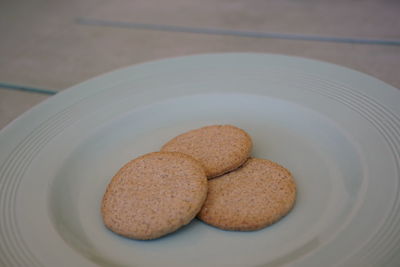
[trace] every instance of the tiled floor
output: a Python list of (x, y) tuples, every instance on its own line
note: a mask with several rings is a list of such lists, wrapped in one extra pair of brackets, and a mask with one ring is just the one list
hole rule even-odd
[[(400, 1), (394, 0), (333, 1), (301, 0), (250, 0), (246, 1), (232, 0), (207, 0), (203, 1), (183, 0), (117, 0), (113, 1), (99, 0), (81, 0), (61, 1), (39, 0), (32, 1), (24, 0), (12, 1), (0, 1), (0, 84), (5, 83), (55, 91), (59, 91), (92, 77), (114, 69), (151, 60), (199, 53), (222, 52), (261, 52), (294, 55), (327, 61), (352, 68), (374, 76), (400, 89)], [(47, 98), (48, 94), (20, 92), (0, 87), (0, 128), (34, 105)], [(343, 41), (343, 38), (364, 42), (365, 44)], [(136, 27), (142, 24), (151, 25), (147, 29)], [(255, 37), (246, 37), (241, 33), (252, 33)], [(276, 38), (289, 35), (292, 39)], [(330, 38), (328, 42), (320, 40), (326, 37)], [(206, 34), (211, 29), (214, 34)], [(379, 40), (381, 44), (372, 44)]]

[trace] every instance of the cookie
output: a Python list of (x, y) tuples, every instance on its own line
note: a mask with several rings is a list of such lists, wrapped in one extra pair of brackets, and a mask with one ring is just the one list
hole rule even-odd
[(161, 151), (170, 151), (181, 152), (189, 155), (200, 161), (204, 167), (208, 178), (212, 178), (218, 176), (235, 169), (241, 165), (249, 158), (252, 147), (252, 141), (250, 136), (243, 130), (234, 126), (228, 125), (214, 125), (204, 127), (186, 132), (174, 138), (165, 144), (161, 149)]
[(101, 213), (105, 226), (117, 234), (134, 239), (145, 240), (157, 238), (172, 232), (191, 221), (199, 211), (206, 198), (207, 192), (207, 179), (203, 167), (198, 161), (187, 155), (175, 152), (154, 152), (142, 156), (127, 163), (115, 174), (108, 186), (102, 200)]
[(286, 169), (276, 163), (264, 159), (250, 158), (241, 168), (217, 178), (208, 181), (208, 196), (198, 216), (198, 218), (206, 223), (225, 230), (251, 231), (263, 228), (277, 221), (289, 212), (294, 205), (296, 196), (296, 184), (290, 172)]

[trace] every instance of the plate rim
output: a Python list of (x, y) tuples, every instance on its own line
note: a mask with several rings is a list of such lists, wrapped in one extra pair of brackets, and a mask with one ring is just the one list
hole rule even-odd
[[(102, 79), (107, 80), (111, 77), (118, 76), (121, 72), (129, 72), (144, 65), (147, 66), (151, 66), (151, 64), (158, 64), (161, 62), (169, 62), (172, 59), (163, 59), (126, 67), (95, 77), (68, 89), (46, 100), (41, 104), (30, 109), (0, 131), (0, 139), (4, 138), (8, 134), (12, 133), (14, 129), (21, 128), (30, 117), (39, 114), (47, 109), (52, 107), (56, 110), (60, 108), (59, 106), (55, 105), (57, 101), (60, 101), (64, 98), (70, 98), (70, 101), (75, 100), (77, 96), (81, 95), (82, 87), (92, 87), (92, 84), (101, 82)], [(233, 56), (237, 55), (244, 56), (251, 54), (253, 56), (256, 54), (252, 53), (225, 53), (219, 54), (205, 54), (190, 56), (186, 56), (175, 58), (171, 58), (174, 60), (179, 60), (183, 58), (203, 57), (204, 56), (208, 57), (217, 55), (220, 56)], [(332, 65), (333, 67), (346, 68), (341, 66), (330, 63), (326, 63), (321, 61), (317, 61), (298, 57), (293, 57), (284, 55), (285, 58), (292, 60), (304, 59), (310, 63), (315, 62)], [(400, 100), (399, 90), (378, 80), (378, 82), (395, 89)], [(373, 79), (377, 79), (354, 70), (348, 69), (354, 72)], [(261, 54), (268, 56), (279, 57), (283, 55), (269, 54)], [(92, 92), (85, 97), (90, 97), (94, 92)], [(0, 159), (0, 163), (4, 163), (4, 159)], [(397, 111), (391, 111), (397, 115)], [(35, 125), (38, 127), (39, 124)], [(94, 94), (96, 94), (95, 90)], [(34, 122), (38, 123), (38, 121)]]

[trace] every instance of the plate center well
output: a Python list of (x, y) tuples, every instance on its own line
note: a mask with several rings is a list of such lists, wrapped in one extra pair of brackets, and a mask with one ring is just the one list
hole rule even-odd
[[(331, 238), (340, 229), (340, 225), (350, 216), (360, 190), (363, 176), (356, 149), (335, 122), (313, 110), (286, 100), (264, 96), (244, 94), (206, 94), (167, 99), (143, 107), (133, 108), (105, 122), (77, 141), (78, 145), (74, 148), (58, 171), (51, 188), (50, 197), (50, 211), (53, 222), (61, 237), (81, 254), (97, 263), (107, 265), (162, 265), (167, 262), (175, 266), (200, 265), (245, 264), (249, 263), (278, 265), (282, 260), (291, 261), (308, 253)], [(118, 169), (128, 161), (140, 155), (158, 150), (169, 139), (188, 130), (212, 124), (232, 124), (245, 130), (252, 136), (254, 145), (253, 156), (272, 160), (288, 168), (293, 174), (298, 186), (298, 197), (294, 210), (278, 223), (259, 231), (251, 232), (232, 232), (219, 230), (195, 220), (189, 225), (166, 237), (152, 241), (136, 241), (117, 236), (104, 227), (100, 214), (100, 203), (107, 184)], [(127, 101), (118, 105), (129, 105)]]

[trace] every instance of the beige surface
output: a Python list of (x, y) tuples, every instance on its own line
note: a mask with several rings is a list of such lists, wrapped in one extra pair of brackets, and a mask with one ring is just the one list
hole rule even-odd
[[(0, 43), (0, 82), (10, 83), (59, 91), (92, 77), (118, 68), (151, 60), (199, 53), (222, 52), (261, 52), (294, 55), (327, 61), (352, 68), (374, 76), (400, 89), (400, 46), (360, 44), (257, 38), (148, 30), (141, 29), (85, 25), (77, 23), (77, 18), (86, 18), (117, 22), (142, 23), (226, 30), (289, 34), (393, 40), (400, 40), (400, 1), (392, 0), (337, 1), (293, 0), (206, 1), (180, 0), (161, 1), (97, 0), (82, 0), (60, 1), (40, 0), (34, 1), (22, 0), (16, 1), (6, 0), (0, 2), (0, 32), (2, 39)], [(0, 89), (0, 128), (30, 107), (48, 96), (10, 91), (4, 94), (5, 89)]]
[(178, 0), (169, 1), (161, 0), (139, 1), (116, 0), (105, 2), (93, 9), (89, 10), (86, 16), (93, 18), (156, 24), (181, 25), (196, 27), (217, 28), (266, 32), (271, 32), (305, 34), (314, 34), (374, 38), (400, 38), (400, 32), (395, 30), (400, 28), (399, 12), (400, 4), (395, 0), (364, 0), (360, 1), (342, 0), (333, 1), (325, 0), (240, 0), (219, 1), (211, 0), (196, 1)]
[(28, 110), (35, 105), (39, 103), (49, 96), (39, 94), (29, 93), (24, 92), (12, 91), (0, 89), (0, 129), (4, 127), (19, 115)]

